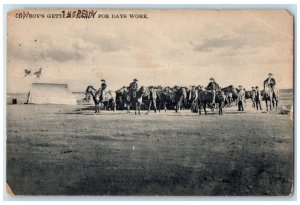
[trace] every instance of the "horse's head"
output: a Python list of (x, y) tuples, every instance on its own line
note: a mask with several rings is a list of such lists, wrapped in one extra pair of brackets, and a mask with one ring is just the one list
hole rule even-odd
[(148, 90), (149, 89), (144, 86), (141, 86), (139, 90), (137, 91), (140, 93), (144, 95), (146, 95)]

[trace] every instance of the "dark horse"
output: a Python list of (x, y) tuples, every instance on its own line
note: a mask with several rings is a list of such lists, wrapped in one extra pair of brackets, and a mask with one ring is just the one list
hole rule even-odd
[[(206, 106), (209, 105), (212, 109), (213, 107), (212, 103), (213, 101), (213, 93), (212, 91), (200, 90), (199, 91), (198, 99), (199, 109), (199, 113), (201, 116), (201, 108), (203, 107), (205, 114), (206, 115), (207, 115)], [(218, 105), (219, 111), (219, 115), (222, 115), (223, 113), (223, 111), (224, 95), (221, 90), (217, 90), (216, 92), (215, 101)]]
[(116, 91), (115, 90), (116, 96), (116, 109), (121, 110), (125, 110), (123, 109), (127, 107), (126, 103), (127, 99), (126, 101), (127, 95), (127, 89), (124, 85), (123, 87)]
[(93, 86), (89, 85), (86, 90), (85, 94), (85, 98), (83, 100), (88, 102), (89, 100), (90, 102), (91, 96), (93, 100), (95, 105), (95, 113), (100, 113), (100, 104), (103, 100), (103, 98), (101, 94), (101, 90), (96, 90)]
[(159, 113), (161, 109), (164, 109), (166, 113), (168, 105), (170, 107), (174, 107), (175, 99), (175, 91), (174, 91), (170, 89), (160, 89), (155, 93), (157, 93), (157, 97), (158, 107)]
[(271, 111), (274, 107), (275, 108), (277, 112), (278, 100), (278, 93), (274, 92), (275, 91), (271, 88), (266, 88), (266, 89), (261, 91), (261, 95), (263, 96), (263, 100), (265, 101), (266, 105), (266, 111), (268, 111), (268, 107)]
[(236, 101), (238, 98), (238, 89), (233, 86), (234, 85), (230, 85), (221, 89), (224, 93), (225, 97), (224, 103), (226, 105), (224, 106), (231, 107), (233, 102), (237, 102)]
[(135, 111), (135, 115), (139, 114), (140, 115), (141, 106), (143, 98), (143, 97), (146, 93), (145, 94), (145, 90), (144, 86), (140, 86), (142, 87), (137, 91), (136, 90), (135, 94), (131, 91), (127, 92), (126, 99), (127, 103), (127, 113), (130, 113), (130, 106), (132, 105), (134, 107)]
[(185, 104), (186, 96), (186, 92), (185, 88), (184, 88), (180, 87), (182, 88), (177, 88), (175, 92), (175, 112), (177, 113), (179, 111), (182, 104)]

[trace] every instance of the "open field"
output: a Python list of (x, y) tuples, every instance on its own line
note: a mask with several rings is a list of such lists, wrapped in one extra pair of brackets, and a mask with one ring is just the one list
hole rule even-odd
[(187, 110), (177, 114), (173, 111), (137, 116), (120, 111), (115, 113), (106, 111), (96, 116), (91, 109), (75, 113), (72, 106), (39, 105), (7, 105), (7, 182), (15, 194), (30, 195), (55, 195), (59, 194), (68, 195), (287, 195), (291, 193), (293, 182), (293, 124), (287, 115), (273, 114), (250, 111), (238, 112), (233, 109), (225, 109), (223, 117), (213, 114), (200, 116)]

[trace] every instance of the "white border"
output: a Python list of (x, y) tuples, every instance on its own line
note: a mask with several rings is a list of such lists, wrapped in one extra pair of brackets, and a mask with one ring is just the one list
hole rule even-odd
[[(226, 1), (218, 0), (206, 1), (188, 0), (184, 1), (176, 0), (169, 1), (165, 0), (140, 1), (136, 0), (130, 0), (125, 2), (121, 0), (106, 0), (102, 1), (92, 0), (67, 0), (63, 1), (55, 0), (51, 1), (27, 0), (3, 0), (1, 10), (1, 20), (3, 23), (1, 39), (3, 43), (0, 55), (0, 59), (3, 66), (0, 78), (4, 80), (0, 83), (3, 93), (3, 97), (0, 102), (0, 113), (3, 117), (3, 123), (0, 123), (0, 127), (3, 134), (3, 140), (0, 140), (1, 145), (4, 149), (2, 150), (1, 165), (4, 165), (5, 161), (4, 157), (6, 152), (5, 147), (5, 129), (6, 125), (5, 102), (6, 99), (5, 94), (6, 90), (5, 87), (5, 63), (4, 61), (5, 49), (4, 45), (6, 36), (4, 32), (5, 21), (3, 9), (5, 4), (24, 4), (22, 5), (13, 5), (17, 8), (31, 8), (38, 7), (49, 8), (54, 7), (82, 7), (131, 8), (147, 8), (176, 7), (176, 3), (179, 8), (190, 8), (201, 7), (201, 9), (227, 9), (232, 8), (236, 9), (241, 8), (256, 8), (261, 9), (269, 6), (274, 7), (289, 6), (286, 4), (296, 4), (296, 8), (298, 11), (298, 5), (296, 0), (277, 1), (263, 0), (243, 1), (244, 5), (241, 5), (241, 1), (236, 0)], [(201, 200), (201, 202), (206, 204), (211, 203), (231, 204), (236, 203), (240, 204), (241, 202), (247, 204), (251, 203), (264, 204), (279, 204), (283, 203), (294, 204), (298, 203), (298, 189), (295, 190), (295, 196), (291, 199), (295, 201), (283, 201), (292, 198), (282, 197), (213, 197), (145, 197), (33, 197), (9, 198), (4, 191), (5, 185), (3, 182), (3, 186), (0, 186), (1, 199), (5, 199), (4, 203), (11, 203), (11, 200), (26, 200), (25, 202), (17, 201), (13, 201), (13, 203), (20, 203), (29, 204), (40, 203), (40, 201), (31, 202), (31, 200), (49, 200), (46, 204), (59, 200), (80, 200), (76, 202), (70, 202), (62, 201), (59, 203), (70, 203), (75, 204), (82, 203), (82, 201), (93, 201), (91, 203), (99, 203), (99, 199), (102, 203), (106, 200), (111, 200), (105, 203), (115, 203), (123, 200), (122, 204), (140, 204), (140, 200), (150, 200), (150, 202), (144, 202), (145, 204), (152, 203), (159, 203), (157, 200), (162, 201), (161, 204), (171, 200), (171, 204), (179, 203), (183, 203), (183, 199), (186, 204), (190, 204), (198, 203), (194, 200)], [(295, 83), (298, 78), (297, 66), (295, 62)], [(4, 182), (5, 181), (3, 173), (0, 176), (0, 181)], [(296, 153), (297, 164), (298, 166), (299, 152)], [(296, 108), (298, 107), (297, 93), (296, 91), (295, 99), (297, 103)], [(296, 40), (295, 54), (298, 56), (296, 50), (298, 43)], [(295, 177), (297, 185), (299, 185), (299, 179)], [(296, 142), (296, 147), (299, 147), (299, 139)], [(298, 126), (298, 121), (295, 121), (296, 123), (295, 131)], [(299, 84), (295, 84), (297, 92)], [(5, 166), (3, 166), (1, 172), (4, 172)], [(295, 139), (297, 139), (297, 131), (295, 134)], [(298, 27), (298, 21), (295, 19), (297, 23), (296, 28)], [(153, 5), (155, 4), (165, 4), (163, 5)], [(76, 5), (71, 5), (71, 3), (78, 4)], [(283, 5), (274, 5), (275, 4), (285, 4)], [(103, 5), (94, 5), (100, 3)], [(229, 5), (231, 4), (239, 4), (237, 5)], [(295, 112), (295, 116), (297, 116), (297, 112)], [(200, 2), (204, 5), (199, 5)], [(272, 5), (265, 5), (271, 3)], [(190, 5), (192, 4), (199, 4), (197, 5)], [(202, 201), (203, 200), (210, 200), (208, 201)], [(132, 199), (135, 202), (131, 202)]]

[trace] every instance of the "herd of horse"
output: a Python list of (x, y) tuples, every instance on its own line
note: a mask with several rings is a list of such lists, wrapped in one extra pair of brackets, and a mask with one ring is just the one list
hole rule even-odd
[[(194, 88), (190, 88), (183, 86), (166, 87), (156, 86), (142, 86), (135, 92), (130, 91), (128, 87), (123, 87), (115, 91), (108, 91), (102, 92), (101, 89), (96, 89), (92, 86), (88, 86), (86, 90), (85, 97), (82, 101), (88, 102), (93, 100), (95, 107), (95, 112), (99, 113), (101, 109), (117, 111), (115, 110), (127, 110), (127, 114), (131, 112), (131, 110), (135, 110), (135, 114), (140, 114), (142, 109), (147, 110), (146, 115), (153, 109), (156, 112), (171, 110), (178, 112), (182, 109), (189, 109), (193, 112), (201, 114), (203, 109), (205, 114), (207, 114), (206, 108), (210, 108), (212, 110), (217, 109), (219, 115), (223, 115), (223, 107), (244, 106), (245, 100), (247, 99), (251, 99), (255, 107), (256, 100), (252, 91), (245, 91), (245, 98), (242, 100), (239, 96), (240, 90), (232, 85), (226, 87), (216, 90), (214, 94), (213, 91), (206, 90), (201, 86), (195, 86)], [(261, 90), (261, 98), (266, 104), (266, 110), (277, 109), (278, 101), (278, 94), (271, 90)], [(214, 103), (213, 102), (214, 95), (215, 96)]]

